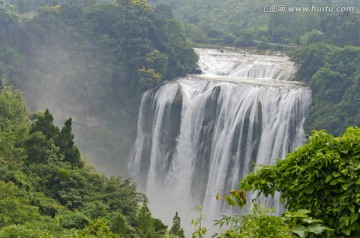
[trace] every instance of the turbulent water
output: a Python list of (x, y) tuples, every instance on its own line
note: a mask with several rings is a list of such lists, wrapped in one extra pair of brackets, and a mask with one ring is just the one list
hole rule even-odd
[(143, 94), (138, 124), (138, 132), (129, 168), (140, 189), (148, 195), (153, 214), (169, 222), (176, 211), (180, 211), (185, 218), (196, 205), (202, 205), (205, 214), (209, 220), (230, 211), (227, 207), (215, 200), (215, 195), (226, 193), (232, 189), (237, 189), (239, 180), (254, 169), (252, 164), (272, 164), (275, 158), (284, 158), (287, 153), (304, 143), (305, 137), (303, 129), (303, 122), (312, 96), (309, 89), (294, 81), (295, 66), (284, 56), (255, 55), (250, 53), (222, 52), (216, 50), (198, 49), (200, 67), (203, 73), (199, 75), (193, 75), (170, 82)]

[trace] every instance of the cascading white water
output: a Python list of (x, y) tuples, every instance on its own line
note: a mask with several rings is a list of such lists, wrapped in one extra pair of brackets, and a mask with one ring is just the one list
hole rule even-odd
[(294, 75), (296, 70), (293, 63), (286, 57), (273, 56), (269, 55), (267, 56), (244, 53), (228, 52), (221, 52), (214, 50), (205, 50), (199, 49), (199, 66), (206, 75), (215, 75), (234, 76), (240, 78), (272, 79), (279, 80), (294, 80)]
[(140, 189), (148, 195), (153, 213), (168, 222), (177, 210), (185, 216), (197, 205), (201, 205), (209, 220), (227, 212), (229, 209), (215, 199), (217, 193), (223, 194), (232, 189), (237, 189), (239, 180), (253, 170), (253, 164), (272, 164), (275, 158), (284, 158), (287, 153), (304, 143), (305, 138), (303, 124), (311, 96), (310, 90), (298, 83), (293, 81), (295, 69), (292, 63), (284, 56), (255, 55), (246, 53), (222, 52), (215, 50), (198, 49), (199, 57), (199, 66), (204, 73), (200, 75), (193, 75), (170, 82), (144, 93), (140, 110), (137, 136), (129, 168)]

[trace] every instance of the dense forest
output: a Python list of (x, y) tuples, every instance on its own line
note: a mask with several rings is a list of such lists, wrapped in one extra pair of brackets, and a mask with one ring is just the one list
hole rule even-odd
[(0, 92), (0, 214), (0, 237), (17, 237), (38, 238), (61, 237), (161, 237), (172, 235), (179, 237), (183, 232), (180, 226), (180, 218), (175, 214), (173, 227), (169, 230), (161, 221), (152, 217), (148, 207), (145, 195), (138, 193), (133, 182), (117, 177), (108, 178), (95, 172), (93, 167), (89, 166), (81, 157), (80, 153), (73, 140), (72, 127), (72, 121), (70, 117), (61, 129), (54, 125), (53, 115), (47, 109), (44, 113), (29, 114), (21, 92), (13, 90), (6, 86)]
[(77, 144), (97, 165), (98, 169), (109, 174), (117, 174), (126, 171), (126, 161), (136, 129), (136, 120), (140, 96), (145, 90), (162, 82), (191, 72), (196, 68), (197, 57), (190, 45), (183, 35), (180, 24), (157, 15), (145, 1), (122, 1), (115, 4), (90, 4), (91, 1), (64, 1), (65, 5), (58, 5), (53, 1), (48, 5), (43, 1), (15, 1), (14, 5), (4, 4), (0, 11), (0, 78), (25, 92), (25, 96), (32, 110), (43, 110), (48, 107), (53, 113), (57, 124), (61, 125), (70, 115), (73, 119), (74, 131), (78, 136)]
[[(360, 4), (357, 0), (299, 0), (295, 1), (291, 0), (284, 0), (278, 1), (250, 0), (238, 1), (234, 0), (218, 1), (214, 1), (198, 0), (194, 1), (188, 0), (181, 1), (175, 0), (150, 0), (149, 2), (156, 7), (155, 9), (159, 8), (159, 12), (166, 12), (163, 10), (169, 8), (175, 18), (186, 24), (187, 34), (195, 41), (201, 43), (212, 43), (230, 45), (234, 45), (240, 47), (245, 47), (253, 45), (258, 41), (264, 43), (298, 44), (301, 40), (302, 35), (313, 30), (320, 30), (331, 40), (330, 34), (343, 32), (336, 30), (341, 29), (346, 31), (351, 29), (355, 30), (356, 19), (352, 20), (352, 24), (347, 24), (336, 15), (335, 12), (306, 12), (300, 11), (291, 13), (289, 7), (304, 6), (319, 6), (352, 7), (354, 12), (359, 10)], [(285, 11), (277, 10), (273, 12), (266, 10), (270, 6), (285, 6)], [(348, 31), (348, 37), (352, 36), (358, 39), (355, 32)], [(334, 22), (342, 23), (331, 29), (330, 29)], [(347, 27), (344, 28), (340, 27), (343, 25)]]
[(313, 97), (313, 101), (306, 122), (306, 130), (324, 129), (336, 135), (341, 135), (345, 131), (347, 126), (354, 125), (360, 125), (360, 66), (360, 48), (352, 46), (340, 47), (322, 42), (318, 42), (304, 47), (298, 50), (294, 55), (294, 59), (300, 66), (296, 76), (311, 86)]
[(359, 93), (360, 73), (360, 12), (343, 14), (329, 14), (320, 22), (321, 28), (310, 31), (300, 37), (300, 45), (292, 54), (292, 58), (298, 66), (297, 78), (307, 84), (312, 89), (313, 101), (305, 124), (307, 131), (324, 129), (335, 135), (340, 135), (345, 132), (346, 128), (353, 125), (359, 125), (360, 121), (358, 108), (360, 107)]

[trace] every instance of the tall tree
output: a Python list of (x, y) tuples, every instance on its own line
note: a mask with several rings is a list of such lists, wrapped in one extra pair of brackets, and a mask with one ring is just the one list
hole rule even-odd
[(151, 237), (155, 234), (154, 223), (149, 209), (146, 202), (143, 202), (142, 208), (140, 210), (137, 218), (138, 228), (139, 232), (144, 238)]
[(24, 149), (22, 147), (26, 137), (28, 133), (28, 125), (29, 120), (27, 114), (27, 109), (23, 97), (21, 93), (17, 91), (13, 91), (9, 86), (3, 85), (0, 94), (0, 157), (11, 160), (19, 160), (25, 157)]
[(79, 149), (75, 146), (74, 140), (74, 136), (72, 133), (72, 120), (70, 117), (65, 123), (63, 128), (62, 128), (58, 137), (56, 140), (55, 144), (60, 148), (60, 150), (64, 157), (64, 161), (79, 166), (83, 166), (83, 164), (81, 160), (80, 155)]
[(179, 216), (178, 217), (178, 213), (177, 211), (173, 219), (173, 224), (172, 228), (171, 228), (169, 233), (171, 234), (169, 235), (173, 235), (179, 238), (185, 238), (184, 231), (181, 227), (181, 220)]
[(46, 163), (50, 160), (62, 159), (58, 157), (59, 152), (59, 148), (55, 144), (56, 139), (59, 135), (60, 131), (58, 127), (54, 125), (54, 120), (52, 115), (47, 108), (47, 110), (44, 113), (40, 114), (35, 122), (31, 125), (30, 130), (30, 134), (25, 143), (26, 145), (26, 149), (28, 158), (27, 159), (27, 163)]
[(46, 111), (42, 114), (39, 115), (35, 123), (31, 126), (30, 133), (41, 132), (48, 140), (56, 138), (59, 134), (59, 132), (60, 132), (58, 127), (54, 125), (54, 119), (52, 115), (47, 108)]

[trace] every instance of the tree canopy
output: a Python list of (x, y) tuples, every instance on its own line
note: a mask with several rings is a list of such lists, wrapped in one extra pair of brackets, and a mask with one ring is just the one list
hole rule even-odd
[[(13, 91), (10, 87), (4, 86), (0, 92), (0, 125), (7, 125), (0, 128), (0, 237), (32, 237), (36, 238), (67, 237), (164, 237), (167, 232), (167, 227), (158, 220), (153, 218), (149, 210), (139, 205), (147, 202), (145, 196), (137, 192), (135, 184), (129, 180), (114, 177), (110, 178), (98, 174), (84, 161), (73, 141), (74, 137), (71, 128), (71, 119), (67, 120), (61, 130), (54, 124), (52, 114), (48, 111), (29, 117), (22, 94), (18, 91)], [(151, 236), (143, 236), (142, 219), (146, 219), (148, 232)]]
[(241, 188), (248, 190), (255, 190), (261, 192), (266, 196), (270, 195), (274, 195), (275, 191), (281, 192), (281, 196), (285, 203), (285, 208), (291, 211), (296, 211), (300, 209), (307, 209), (310, 213), (311, 217), (323, 220), (326, 226), (333, 229), (335, 237), (357, 237), (360, 233), (360, 220), (359, 216), (360, 202), (360, 165), (360, 128), (349, 127), (342, 137), (334, 137), (330, 134), (328, 134), (323, 131), (317, 131), (311, 136), (307, 144), (288, 154), (284, 160), (278, 160), (274, 166), (267, 165), (261, 167), (257, 171), (246, 176), (240, 183)]
[[(155, 6), (166, 5), (171, 9), (175, 18), (192, 27), (185, 27), (195, 29), (200, 34), (205, 33), (206, 37), (202, 38), (193, 37), (193, 40), (200, 43), (211, 43), (229, 45), (234, 45), (240, 47), (246, 47), (258, 45), (256, 42), (260, 42), (264, 43), (271, 42), (275, 43), (296, 45), (300, 44), (303, 35), (314, 30), (321, 31), (324, 35), (324, 41), (341, 46), (350, 45), (355, 45), (359, 46), (359, 13), (360, 5), (358, 1), (354, 0), (333, 1), (325, 0), (299, 0), (295, 1), (291, 0), (273, 1), (275, 0), (245, 0), (241, 1), (231, 0), (224, 1), (190, 0), (150, 0), (149, 2)], [(320, 8), (325, 6), (329, 7), (353, 7), (349, 10), (344, 12), (328, 11), (319, 11), (293, 10), (296, 8), (302, 9), (307, 7), (311, 10), (312, 6)], [(283, 11), (280, 7), (284, 7)]]
[(293, 55), (293, 59), (298, 65), (297, 78), (305, 82), (311, 87), (313, 95), (312, 104), (309, 110), (309, 114), (305, 123), (306, 130), (319, 130), (324, 129), (331, 133), (338, 135), (343, 134), (348, 126), (360, 125), (359, 109), (360, 107), (359, 89), (360, 79), (360, 48), (352, 46), (340, 47), (320, 42), (299, 48)]

